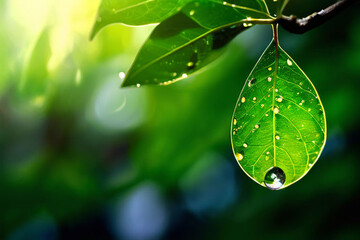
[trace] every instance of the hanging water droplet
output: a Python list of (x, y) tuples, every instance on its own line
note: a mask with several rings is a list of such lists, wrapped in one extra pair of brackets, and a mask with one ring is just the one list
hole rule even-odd
[(284, 183), (285, 183), (286, 177), (284, 172), (281, 168), (277, 167), (274, 167), (269, 170), (268, 171), (265, 176), (264, 182), (267, 188), (273, 190), (277, 190), (283, 187)]
[(254, 24), (250, 23), (243, 23), (243, 26), (246, 27), (250, 27)]
[(237, 160), (240, 161), (244, 158), (244, 155), (241, 153), (236, 153), (236, 155), (235, 155)]
[(250, 87), (256, 83), (256, 78), (252, 78), (249, 82), (248, 85)]
[(245, 97), (242, 97), (241, 100), (242, 104), (243, 103), (246, 101)]
[(248, 146), (245, 142), (243, 145), (246, 149)]

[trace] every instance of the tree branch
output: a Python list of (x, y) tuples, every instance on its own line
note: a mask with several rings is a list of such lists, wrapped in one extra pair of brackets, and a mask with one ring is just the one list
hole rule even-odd
[(301, 34), (306, 32), (326, 22), (346, 8), (350, 6), (350, 5), (358, 0), (340, 0), (334, 4), (318, 12), (316, 12), (306, 17), (300, 19), (293, 15), (289, 16), (281, 16), (277, 21), (284, 29), (292, 33)]

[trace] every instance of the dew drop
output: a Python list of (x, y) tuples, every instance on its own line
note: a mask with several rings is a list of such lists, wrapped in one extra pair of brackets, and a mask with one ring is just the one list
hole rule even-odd
[(268, 71), (271, 71), (273, 69), (270, 67), (269, 66)]
[(235, 133), (237, 132), (233, 131), (233, 135), (237, 134)]
[(138, 83), (137, 85), (136, 83), (136, 87), (140, 88), (138, 87), (142, 86)]
[(280, 90), (276, 89), (275, 88), (275, 92), (278, 92)]
[(287, 59), (287, 64), (290, 66), (294, 65), (293, 64), (291, 60), (289, 59)]
[(250, 27), (254, 24), (250, 23), (243, 23), (243, 26), (246, 27)]
[(243, 154), (239, 153), (235, 153), (237, 154), (235, 155), (237, 160), (240, 161), (244, 158)]
[(246, 101), (245, 97), (242, 97), (241, 100), (242, 104), (243, 103)]
[(272, 78), (270, 77), (268, 77), (268, 82), (271, 82)]
[(246, 149), (248, 146), (245, 142), (243, 145)]
[(125, 72), (120, 72), (119, 74), (119, 78), (122, 79), (124, 79), (126, 75)]
[(255, 97), (253, 97), (253, 101), (256, 101), (257, 98)]
[(192, 62), (188, 62), (187, 65), (189, 68), (194, 66), (194, 63)]
[(189, 12), (190, 16), (194, 15), (195, 11), (193, 10), (192, 10)]
[(256, 129), (260, 128), (260, 125), (256, 124), (255, 127)]
[(267, 153), (266, 151), (266, 155), (269, 155), (270, 154), (269, 150)]
[(280, 103), (281, 101), (282, 103), (283, 99), (281, 96), (275, 100)]
[(187, 78), (188, 76), (188, 75), (184, 73), (183, 75), (182, 73), (182, 78)]
[(261, 104), (261, 108), (265, 107), (264, 106), (264, 104)]
[(279, 108), (275, 107), (274, 109), (274, 113), (277, 114), (279, 113)]
[(177, 76), (177, 74), (178, 73), (174, 72), (172, 74), (173, 77)]
[(237, 124), (237, 120), (238, 119), (234, 118), (233, 123), (235, 126)]
[(277, 167), (274, 167), (269, 170), (268, 171), (265, 176), (264, 182), (267, 188), (271, 190), (277, 190), (283, 187), (284, 183), (285, 183), (286, 177), (284, 172), (281, 168)]
[(256, 83), (256, 78), (252, 78), (249, 82), (248, 85), (250, 87)]
[(278, 135), (275, 136), (276, 140), (280, 140), (280, 136)]

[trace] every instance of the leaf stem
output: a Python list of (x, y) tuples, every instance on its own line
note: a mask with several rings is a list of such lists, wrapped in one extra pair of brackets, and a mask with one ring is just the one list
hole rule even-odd
[(351, 4), (356, 2), (356, 0), (340, 0), (327, 8), (303, 18), (298, 18), (294, 15), (286, 16), (283, 15), (277, 19), (277, 23), (279, 23), (283, 28), (289, 32), (298, 34), (302, 34), (326, 22), (338, 14), (343, 10), (350, 6)]

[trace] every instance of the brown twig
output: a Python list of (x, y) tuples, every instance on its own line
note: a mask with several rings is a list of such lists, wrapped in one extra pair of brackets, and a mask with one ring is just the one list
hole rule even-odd
[(300, 19), (293, 15), (287, 16), (281, 16), (277, 21), (284, 29), (292, 33), (301, 34), (306, 32), (324, 23), (339, 13), (343, 10), (348, 7), (353, 3), (358, 0), (340, 0), (332, 5), (318, 12), (316, 12), (306, 17)]

